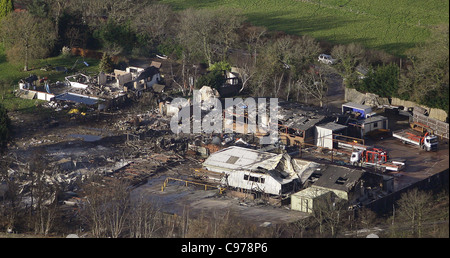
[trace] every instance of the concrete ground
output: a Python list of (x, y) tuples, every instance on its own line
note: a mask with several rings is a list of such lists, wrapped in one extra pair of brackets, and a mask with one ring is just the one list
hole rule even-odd
[(180, 215), (189, 210), (190, 216), (205, 214), (210, 215), (214, 213), (224, 213), (228, 211), (235, 212), (244, 219), (248, 219), (257, 225), (260, 225), (266, 222), (273, 224), (292, 222), (305, 218), (310, 215), (304, 213), (290, 210), (284, 207), (276, 207), (268, 205), (241, 201), (237, 198), (229, 197), (224, 194), (220, 196), (218, 189), (205, 190), (200, 186), (190, 186), (186, 187), (184, 183), (171, 181), (161, 192), (161, 187), (167, 176), (163, 175), (148, 180), (147, 184), (142, 185), (132, 191), (132, 197), (136, 198), (142, 195), (149, 200), (160, 206), (163, 211), (169, 213), (174, 213)]
[(427, 178), (444, 170), (449, 168), (449, 148), (448, 141), (441, 141), (437, 152), (428, 152), (423, 150), (416, 146), (401, 143), (401, 141), (392, 137), (378, 142), (379, 146), (388, 151), (390, 158), (394, 160), (397, 159), (404, 159), (406, 163), (405, 167), (402, 171), (387, 173), (395, 176), (394, 185), (394, 190), (400, 190), (412, 184)]

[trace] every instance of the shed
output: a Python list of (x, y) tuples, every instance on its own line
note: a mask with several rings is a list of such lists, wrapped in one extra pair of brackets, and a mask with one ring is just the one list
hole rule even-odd
[(370, 132), (378, 130), (387, 130), (389, 129), (388, 120), (386, 117), (378, 115), (358, 121), (349, 123), (349, 125), (354, 127), (353, 131), (354, 131), (355, 136), (362, 138), (368, 134)]
[(316, 125), (315, 138), (316, 146), (322, 147), (330, 149), (337, 148), (337, 142), (333, 141), (337, 135), (341, 134), (346, 135), (347, 126), (343, 125), (334, 122), (330, 122), (325, 124)]
[(314, 209), (314, 205), (321, 201), (325, 200), (327, 198), (331, 198), (333, 192), (328, 190), (312, 187), (310, 187), (291, 195), (291, 209), (294, 210), (303, 212), (308, 213), (312, 213)]

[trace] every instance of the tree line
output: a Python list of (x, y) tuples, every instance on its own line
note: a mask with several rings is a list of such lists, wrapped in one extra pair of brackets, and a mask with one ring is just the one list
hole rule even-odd
[[(8, 60), (24, 62), (24, 70), (28, 69), (28, 60), (59, 54), (63, 46), (103, 50), (108, 55), (124, 55), (133, 57), (149, 57), (159, 54), (167, 55), (181, 65), (179, 72), (172, 72), (170, 79), (185, 95), (191, 91), (192, 77), (199, 77), (198, 64), (203, 63), (208, 67), (219, 62), (225, 62), (239, 69), (242, 79), (240, 93), (256, 96), (269, 96), (298, 101), (305, 100), (323, 106), (326, 102), (330, 74), (335, 71), (317, 65), (317, 56), (321, 53), (329, 53), (339, 61), (334, 67), (342, 78), (346, 87), (355, 88), (361, 91), (375, 93), (385, 97), (397, 97), (448, 111), (448, 25), (442, 25), (433, 29), (434, 33), (431, 42), (413, 48), (403, 57), (395, 57), (382, 51), (364, 48), (361, 44), (332, 45), (307, 36), (295, 36), (250, 25), (237, 9), (226, 8), (210, 9), (190, 9), (175, 11), (169, 6), (150, 0), (125, 1), (105, 0), (74, 0), (70, 1), (56, 0), (16, 0), (26, 11), (6, 11), (1, 13), (1, 33)], [(362, 80), (358, 71), (362, 66), (368, 72)], [(222, 77), (217, 73), (211, 80), (221, 81)]]

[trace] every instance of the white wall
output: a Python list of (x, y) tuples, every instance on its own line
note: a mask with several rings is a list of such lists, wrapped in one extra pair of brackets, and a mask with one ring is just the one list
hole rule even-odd
[[(374, 122), (366, 123), (364, 123), (363, 135), (364, 135), (369, 132), (379, 129), (387, 129), (389, 128), (388, 124), (388, 120), (386, 119), (387, 120), (382, 120)], [(384, 121), (386, 121), (386, 126), (383, 126)]]
[(70, 81), (69, 80), (71, 87), (85, 89), (89, 86), (86, 84), (75, 82)]
[(54, 94), (50, 94), (46, 92), (41, 92), (37, 91), (37, 99), (48, 101), (52, 100), (50, 99), (54, 97), (56, 96)]
[(316, 126), (316, 146), (323, 147), (331, 149), (333, 148), (333, 140), (332, 136), (333, 132), (331, 129), (324, 128)]
[[(227, 184), (232, 187), (235, 187), (249, 190), (253, 190), (257, 191), (271, 194), (276, 195), (280, 194), (281, 190), (281, 184), (268, 174), (253, 173), (246, 171), (233, 171), (228, 173), (227, 172), (228, 176), (227, 181), (224, 177), (222, 180), (222, 184)], [(253, 177), (264, 178), (264, 183), (260, 183), (248, 180), (244, 180), (245, 175), (251, 176)]]

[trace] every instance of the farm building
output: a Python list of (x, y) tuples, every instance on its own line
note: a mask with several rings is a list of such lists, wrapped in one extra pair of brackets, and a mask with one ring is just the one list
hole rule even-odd
[(148, 89), (152, 88), (153, 85), (157, 83), (161, 80), (159, 69), (155, 67), (151, 66), (144, 69), (140, 68), (128, 67), (126, 71), (132, 74), (132, 79), (124, 84), (124, 87), (126, 87), (126, 89), (130, 89), (139, 90)]
[(202, 165), (207, 170), (216, 173), (222, 173), (221, 182), (224, 185), (230, 187), (275, 195), (282, 195), (294, 192), (299, 189), (319, 165), (313, 162), (293, 159), (287, 154), (277, 154), (235, 146), (232, 146), (225, 149), (215, 152), (208, 157)]
[(330, 200), (332, 202), (337, 199), (344, 200), (351, 204), (357, 203), (365, 199), (364, 184), (363, 176), (366, 171), (333, 165), (326, 165), (315, 171), (313, 176), (309, 179), (314, 183), (309, 187), (292, 195), (291, 196), (291, 209), (309, 213), (311, 213), (318, 202)]

